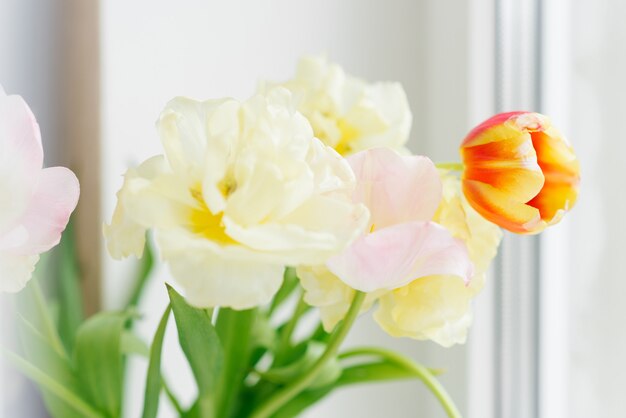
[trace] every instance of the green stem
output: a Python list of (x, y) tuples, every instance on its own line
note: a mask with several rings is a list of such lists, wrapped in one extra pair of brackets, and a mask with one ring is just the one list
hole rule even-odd
[(363, 292), (356, 291), (350, 307), (344, 319), (337, 327), (333, 333), (323, 354), (313, 365), (310, 369), (302, 374), (289, 384), (273, 394), (253, 412), (250, 418), (268, 418), (277, 411), (290, 400), (308, 387), (315, 379), (326, 363), (333, 358), (347, 335), (358, 315), (365, 298), (366, 294)]
[(464, 166), (462, 163), (452, 162), (438, 162), (434, 165), (438, 168), (448, 170), (461, 172), (464, 170)]
[(308, 310), (309, 306), (304, 300), (304, 292), (300, 296), (293, 314), (290, 319), (282, 330), (276, 351), (275, 362), (274, 360), (275, 365), (280, 365), (280, 362), (289, 349), (291, 342), (291, 338), (298, 323), (303, 314)]
[(46, 304), (42, 289), (41, 288), (37, 279), (33, 278), (31, 281), (32, 285), (32, 289), (34, 294), (37, 308), (40, 317), (42, 321), (42, 325), (45, 333), (52, 346), (57, 353), (63, 357), (68, 357), (53, 321), (49, 310)]
[(86, 418), (103, 418), (103, 416), (72, 391), (65, 387), (17, 354), (0, 347), (0, 353), (6, 357), (21, 373), (47, 390), (62, 400)]
[(340, 354), (338, 358), (346, 358), (361, 355), (376, 355), (414, 372), (416, 377), (420, 379), (436, 397), (446, 412), (449, 418), (461, 418), (461, 414), (445, 389), (429, 369), (417, 363), (410, 359), (390, 350), (374, 347), (364, 347), (350, 350)]
[(299, 281), (296, 274), (295, 269), (291, 267), (287, 267), (285, 270), (283, 283), (281, 287), (274, 297), (269, 308), (268, 312), (268, 316), (271, 316), (282, 303), (286, 301), (293, 291), (298, 287)]
[[(381, 357), (398, 365), (403, 366), (395, 361), (388, 354), (392, 353), (391, 351), (383, 349), (376, 347), (360, 347), (354, 349), (348, 350), (339, 354), (337, 359), (347, 359), (353, 357), (373, 355)], [(426, 368), (432, 375), (437, 376), (444, 374), (446, 370), (442, 368)], [(413, 361), (408, 358), (404, 357), (408, 361)], [(402, 355), (395, 353), (397, 357)]]

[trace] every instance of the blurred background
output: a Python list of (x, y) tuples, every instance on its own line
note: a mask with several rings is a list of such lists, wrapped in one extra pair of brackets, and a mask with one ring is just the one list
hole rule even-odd
[[(72, 168), (81, 180), (82, 194), (76, 221), (86, 311), (118, 307), (129, 290), (128, 272), (135, 268), (133, 262), (114, 262), (104, 251), (100, 231), (102, 222), (110, 218), (124, 170), (161, 151), (153, 122), (168, 99), (179, 94), (201, 99), (229, 96), (244, 99), (252, 94), (259, 79), (282, 80), (290, 78), (300, 55), (325, 54), (351, 73), (369, 80), (400, 80), (408, 95), (414, 117), (410, 148), (435, 160), (457, 160), (457, 145), (470, 128), (497, 111), (533, 110), (548, 114), (575, 147), (581, 161), (582, 181), (579, 203), (567, 219), (538, 238), (507, 236), (486, 288), (474, 304), (474, 323), (467, 345), (446, 349), (429, 342), (393, 339), (382, 332), (366, 314), (357, 324), (347, 344), (378, 344), (398, 349), (428, 366), (447, 369), (441, 379), (467, 418), (563, 417), (623, 417), (626, 406), (623, 378), (626, 373), (626, 303), (626, 264), (621, 260), (626, 244), (626, 198), (622, 160), (626, 152), (623, 124), (626, 88), (626, 2), (615, 0), (398, 0), (237, 1), (198, 0), (160, 1), (0, 0), (0, 82), (8, 93), (24, 95), (40, 122), (48, 165), (63, 164)], [(437, 402), (417, 381), (356, 387), (339, 391), (304, 416), (311, 417), (443, 417)], [(44, 417), (35, 389), (3, 364), (0, 382), (0, 416)], [(139, 308), (144, 315), (137, 328), (147, 341), (151, 337), (167, 300), (162, 281), (168, 280), (167, 268), (158, 267)], [(164, 368), (176, 394), (190, 401), (195, 387), (170, 326), (166, 342)], [(146, 363), (133, 359), (127, 389), (127, 417), (138, 416), (141, 407)], [(5, 297), (1, 302), (3, 340), (10, 334)], [(164, 402), (160, 417), (175, 416)]]

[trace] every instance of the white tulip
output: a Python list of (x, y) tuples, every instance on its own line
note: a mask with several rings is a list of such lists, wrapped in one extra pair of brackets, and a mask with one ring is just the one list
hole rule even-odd
[(348, 155), (371, 148), (385, 147), (408, 153), (404, 147), (409, 137), (412, 121), (412, 116), (406, 95), (399, 82), (385, 82), (369, 83), (345, 73), (340, 66), (330, 63), (323, 57), (304, 57), (299, 61), (295, 77), (281, 85), (292, 91), (298, 103), (298, 108), (309, 120), (317, 137), (343, 155)]
[(166, 155), (154, 157), (126, 174), (111, 225), (104, 226), (110, 254), (117, 258), (141, 253), (146, 229), (155, 229), (157, 244), (174, 277), (186, 292), (187, 299), (196, 306), (221, 306), (245, 309), (269, 302), (281, 284), (284, 267), (302, 264), (323, 264), (330, 257), (339, 253), (364, 231), (370, 213), (364, 206), (353, 202), (351, 196), (355, 183), (354, 175), (346, 161), (332, 149), (314, 137), (310, 123), (295, 110), (289, 90), (276, 88), (242, 103), (229, 99), (200, 102), (185, 98), (177, 98), (168, 103), (158, 122), (158, 128)]

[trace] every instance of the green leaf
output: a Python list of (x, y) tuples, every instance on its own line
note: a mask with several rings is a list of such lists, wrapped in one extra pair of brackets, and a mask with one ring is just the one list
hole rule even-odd
[(63, 418), (72, 418), (75, 416), (82, 418), (103, 418), (102, 414), (95, 410), (76, 393), (66, 387), (44, 371), (22, 357), (10, 351), (0, 347), (0, 354), (4, 357), (17, 369), (24, 375), (40, 386), (44, 390), (55, 396), (69, 405), (79, 413), (79, 415), (71, 415), (63, 416)]
[(343, 386), (353, 384), (360, 384), (370, 382), (376, 382), (394, 380), (414, 379), (418, 377), (414, 372), (399, 365), (385, 360), (347, 367), (336, 384)]
[(191, 408), (182, 414), (181, 418), (203, 418), (203, 417), (200, 410), (200, 404), (197, 402), (193, 404)]
[(274, 349), (276, 345), (277, 335), (278, 335), (276, 329), (270, 324), (269, 319), (266, 315), (261, 312), (255, 317), (255, 321), (252, 327), (252, 345), (251, 343), (252, 351), (250, 356), (249, 367), (250, 370), (254, 369), (256, 365), (268, 351)]
[(215, 418), (215, 401), (214, 396), (216, 392), (224, 359), (224, 354), (218, 337), (209, 317), (205, 311), (188, 305), (182, 296), (177, 293), (172, 287), (168, 286), (168, 292), (178, 331), (179, 343), (190, 365), (198, 387), (200, 415), (204, 418)]
[[(271, 369), (261, 374), (262, 378), (273, 383), (282, 384), (287, 383), (291, 381), (301, 374), (310, 369), (325, 350), (326, 345), (315, 341), (308, 341), (304, 354), (296, 361), (284, 366)], [(308, 388), (313, 389), (334, 383), (340, 377), (342, 372), (342, 368), (336, 357), (328, 361)]]
[(272, 326), (267, 315), (260, 314), (255, 316), (251, 332), (252, 332), (252, 343), (254, 348), (263, 347), (261, 348), (271, 349), (275, 347), (277, 335), (276, 329)]
[(319, 401), (333, 391), (342, 387), (358, 384), (413, 379), (422, 379), (421, 373), (393, 359), (384, 359), (376, 360), (367, 363), (348, 366), (344, 368), (339, 378), (331, 384), (323, 387), (313, 388), (303, 392), (283, 406), (279, 412), (275, 414), (272, 418), (291, 418), (296, 417), (303, 411)]
[(256, 314), (256, 309), (238, 311), (227, 308), (220, 308), (216, 325), (216, 330), (224, 351), (224, 363), (218, 388), (217, 417), (229, 417), (235, 405), (235, 400), (247, 371), (251, 353), (251, 333)]
[[(24, 355), (24, 360), (28, 362), (35, 368), (58, 383), (79, 398), (83, 398), (78, 380), (70, 362), (65, 353), (60, 353), (55, 350), (41, 333), (35, 329), (33, 325), (24, 318), (18, 314), (17, 317), (19, 339), (21, 344)], [(47, 409), (52, 416), (56, 418), (78, 418), (82, 417), (80, 411), (56, 395), (44, 386), (40, 386)]]
[(132, 354), (148, 358), (150, 355), (150, 350), (146, 343), (140, 338), (135, 334), (128, 330), (122, 331), (121, 340), (121, 350), (122, 354), (127, 355), (132, 355)]
[(77, 330), (84, 319), (81, 289), (80, 284), (80, 274), (78, 265), (73, 222), (70, 222), (64, 234), (58, 249), (59, 253), (59, 266), (58, 293), (59, 304), (58, 321), (59, 335), (67, 351), (71, 352), (74, 343)]
[(138, 267), (134, 281), (134, 286), (127, 303), (127, 307), (134, 307), (138, 305), (142, 294), (154, 267), (154, 259), (153, 252), (149, 243), (146, 241), (142, 258), (140, 259), (140, 263)]
[(269, 309), (270, 316), (283, 302), (285, 302), (298, 285), (299, 282), (296, 273), (295, 268), (291, 267), (287, 267), (285, 270), (283, 283), (273, 299)]
[(281, 409), (272, 416), (272, 418), (294, 418), (300, 415), (304, 410), (318, 402), (326, 396), (336, 388), (335, 386), (327, 386), (327, 387), (311, 390), (304, 391), (284, 405)]
[(33, 277), (24, 290), (18, 294), (18, 310), (23, 317), (40, 333), (59, 355), (66, 355), (66, 351), (60, 338), (51, 313), (50, 305), (45, 299), (37, 278)]
[(168, 305), (160, 321), (150, 349), (150, 357), (146, 381), (146, 385), (143, 411), (142, 418), (154, 418), (157, 416), (160, 393), (162, 384), (161, 369), (161, 361), (162, 347), (165, 333), (171, 310), (171, 307)]
[(125, 325), (129, 318), (129, 314), (120, 312), (103, 312), (95, 315), (85, 322), (77, 331), (74, 355), (79, 378), (91, 402), (99, 409), (106, 412), (109, 417), (117, 418), (121, 415), (122, 395), (124, 366), (121, 341)]
[(323, 324), (319, 324), (318, 326), (312, 334), (310, 338), (312, 340), (327, 343), (330, 338), (331, 334), (325, 331)]

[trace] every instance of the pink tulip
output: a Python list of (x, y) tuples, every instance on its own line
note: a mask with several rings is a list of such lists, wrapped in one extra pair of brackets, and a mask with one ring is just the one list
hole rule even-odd
[(16, 95), (7, 96), (0, 85), (0, 291), (16, 292), (22, 289), (31, 277), (39, 255), (57, 245), (71, 215), (77, 204), (79, 195), (79, 184), (77, 178), (69, 169), (62, 167), (43, 168), (43, 151), (39, 127), (29, 107), (21, 97)]
[(430, 159), (420, 156), (401, 156), (389, 149), (379, 148), (360, 152), (348, 159), (358, 180), (354, 200), (367, 206), (371, 213), (369, 232), (359, 238), (344, 252), (328, 261), (327, 267), (346, 284), (357, 290), (368, 292), (401, 287), (419, 278), (432, 275), (455, 275), (469, 281), (474, 271), (464, 243), (454, 238), (446, 229), (432, 221), (442, 196), (442, 187), (438, 171)]

